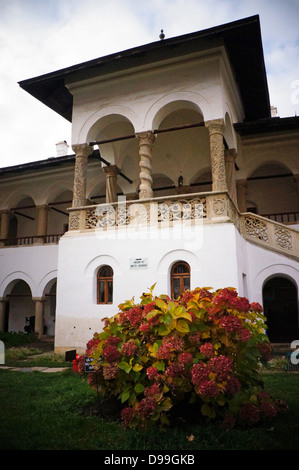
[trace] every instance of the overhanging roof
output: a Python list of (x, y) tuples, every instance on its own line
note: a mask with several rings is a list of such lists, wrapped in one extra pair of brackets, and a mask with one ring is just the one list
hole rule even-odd
[(215, 45), (223, 44), (226, 48), (240, 93), (244, 108), (246, 122), (270, 117), (270, 108), (269, 95), (264, 60), (259, 17), (256, 15), (251, 17), (229, 23), (197, 32), (158, 41), (82, 63), (37, 77), (19, 82), (20, 87), (69, 121), (72, 122), (72, 115), (73, 97), (65, 84), (80, 80), (84, 81), (92, 77), (101, 76), (114, 72), (119, 72), (145, 65), (185, 55), (200, 50), (207, 49)]
[(275, 132), (298, 131), (299, 129), (299, 117), (295, 116), (293, 117), (289, 117), (283, 118), (277, 117), (265, 119), (262, 119), (258, 121), (238, 123), (234, 124), (235, 129), (241, 136), (245, 136)]

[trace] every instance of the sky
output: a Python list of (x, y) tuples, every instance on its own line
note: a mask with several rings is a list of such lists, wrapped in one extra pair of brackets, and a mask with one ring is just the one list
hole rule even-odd
[(71, 124), (20, 88), (18, 82), (113, 53), (159, 40), (160, 29), (164, 30), (166, 38), (194, 32), (258, 14), (260, 18), (262, 38), (271, 105), (277, 107), (280, 118), (299, 115), (299, 0), (83, 0), (0, 0), (0, 167), (22, 164), (56, 156), (56, 143), (65, 139), (69, 146), (69, 153), (73, 153), (71, 147)]

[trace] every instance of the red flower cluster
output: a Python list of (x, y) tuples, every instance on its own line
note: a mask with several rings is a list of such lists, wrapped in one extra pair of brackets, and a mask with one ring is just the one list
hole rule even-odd
[(205, 380), (199, 385), (198, 389), (198, 393), (208, 398), (212, 398), (217, 396), (219, 392), (219, 389), (216, 383), (212, 380)]
[(257, 312), (261, 312), (263, 311), (263, 307), (258, 303), (256, 302), (254, 302), (250, 304), (250, 310), (256, 311)]
[(144, 333), (146, 333), (150, 330), (150, 326), (151, 327), (149, 323), (144, 322), (140, 325), (139, 329)]
[(259, 408), (254, 404), (249, 402), (244, 404), (243, 404), (240, 410), (240, 418), (247, 424), (251, 425), (255, 424), (259, 421), (260, 417), (260, 413)]
[(155, 309), (156, 305), (155, 302), (152, 302), (146, 305), (144, 305), (144, 310), (145, 314), (146, 314)]
[(247, 298), (243, 297), (238, 297), (238, 293), (234, 290), (228, 289), (222, 289), (221, 292), (214, 297), (214, 304), (220, 306), (226, 307), (227, 308), (236, 309), (244, 312), (248, 312), (250, 308), (250, 304)]
[(182, 352), (179, 356), (179, 362), (183, 364), (183, 365), (192, 364), (193, 360), (193, 357), (191, 353), (187, 352), (183, 353)]
[(210, 358), (214, 356), (214, 348), (212, 344), (210, 343), (205, 343), (200, 347), (200, 351), (205, 357)]
[(127, 408), (123, 408), (121, 412), (121, 419), (124, 425), (125, 426), (129, 426), (132, 420), (134, 412), (134, 409), (131, 407), (125, 407)]
[(238, 332), (242, 330), (243, 326), (241, 320), (233, 315), (226, 315), (221, 318), (220, 321), (221, 326), (227, 331), (230, 332)]
[(160, 347), (157, 352), (157, 358), (160, 359), (168, 359), (168, 361), (171, 357), (171, 353), (175, 351), (175, 352), (179, 352), (183, 350), (184, 346), (184, 342), (183, 339), (177, 336), (173, 336), (169, 338), (164, 338)]
[(158, 369), (156, 367), (152, 366), (148, 368), (147, 369), (146, 373), (149, 379), (152, 380), (158, 378), (159, 374)]
[(135, 354), (138, 348), (134, 342), (127, 342), (122, 345), (121, 350), (122, 355), (130, 357), (134, 357)]
[(147, 398), (142, 399), (139, 404), (138, 407), (138, 414), (146, 418), (153, 414), (156, 408), (157, 403), (156, 403), (155, 399), (154, 399), (150, 397), (145, 397)]
[(172, 377), (172, 378), (180, 376), (184, 371), (184, 367), (182, 364), (178, 363), (170, 363), (165, 372), (167, 376)]
[(130, 323), (133, 328), (135, 328), (139, 326), (143, 319), (143, 311), (141, 307), (133, 307), (127, 312), (126, 313), (126, 318)]
[(216, 380), (221, 381), (227, 380), (231, 373), (233, 369), (233, 362), (229, 357), (222, 355), (218, 356), (216, 356), (210, 359), (209, 364), (211, 371), (215, 374), (216, 378)]
[(200, 332), (196, 332), (191, 334), (190, 333), (189, 340), (192, 345), (195, 345), (199, 343), (201, 339), (201, 335)]
[(97, 336), (97, 333), (95, 333), (93, 338), (87, 343), (86, 348), (86, 353), (87, 355), (91, 355), (92, 352), (96, 347), (99, 344), (100, 340)]
[(119, 337), (115, 336), (110, 336), (105, 340), (105, 344), (108, 345), (115, 345), (115, 346), (122, 341), (121, 340)]
[(145, 388), (144, 392), (144, 396), (147, 397), (152, 397), (159, 394), (160, 392), (160, 388), (158, 384), (156, 383), (154, 383), (154, 384), (150, 386)]
[(257, 346), (260, 352), (262, 359), (266, 360), (264, 361), (269, 361), (271, 358), (272, 349), (270, 344), (266, 342), (262, 342), (264, 343), (259, 343)]
[(191, 372), (192, 378), (192, 382), (195, 386), (199, 386), (203, 381), (208, 379), (209, 377), (210, 372), (211, 372), (204, 362), (200, 362), (198, 363), (193, 365)]
[(226, 386), (226, 393), (229, 395), (234, 395), (234, 394), (239, 392), (241, 388), (241, 384), (239, 380), (235, 377), (231, 376), (229, 379)]
[(119, 372), (118, 363), (109, 363), (111, 364), (104, 365), (103, 368), (103, 376), (105, 379), (106, 380), (110, 380), (115, 379), (118, 375)]
[(120, 357), (120, 353), (115, 345), (109, 345), (104, 348), (103, 353), (104, 360), (110, 363), (117, 361)]
[(244, 328), (238, 332), (238, 337), (240, 341), (244, 342), (248, 342), (250, 339), (252, 335), (252, 333), (246, 328)]

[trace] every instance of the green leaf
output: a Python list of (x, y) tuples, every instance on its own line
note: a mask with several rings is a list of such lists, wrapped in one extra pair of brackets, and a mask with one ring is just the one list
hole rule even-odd
[(180, 332), (184, 333), (188, 333), (189, 331), (189, 327), (188, 322), (184, 319), (179, 319), (176, 324), (176, 329)]
[(153, 367), (154, 367), (158, 370), (163, 372), (164, 370), (165, 372), (165, 363), (162, 361), (158, 361), (154, 363), (153, 362)]
[(160, 321), (168, 325), (171, 325), (172, 321), (172, 317), (170, 313), (166, 313), (166, 314), (160, 317)]
[(143, 366), (139, 364), (135, 364), (133, 367), (133, 369), (135, 372), (139, 372), (143, 367)]
[(123, 403), (129, 399), (130, 395), (130, 391), (124, 391), (121, 395), (121, 402)]
[(141, 383), (137, 383), (134, 388), (135, 392), (138, 394), (143, 393), (143, 392), (145, 388)]
[(166, 302), (163, 302), (165, 301), (159, 298), (156, 298), (155, 301), (156, 305), (164, 312), (166, 312), (168, 310), (168, 306)]
[(170, 328), (164, 324), (160, 324), (158, 329), (158, 333), (160, 336), (164, 336), (170, 333), (171, 329), (172, 328)]
[(118, 367), (123, 370), (127, 373), (129, 373), (131, 371), (132, 367), (131, 365), (124, 361), (123, 361), (118, 364)]

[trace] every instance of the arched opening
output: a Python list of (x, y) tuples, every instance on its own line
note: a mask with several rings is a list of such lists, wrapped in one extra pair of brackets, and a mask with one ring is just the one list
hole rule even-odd
[(299, 338), (298, 319), (298, 302), (297, 287), (288, 277), (276, 276), (268, 280), (263, 287), (263, 301), (264, 313), (266, 317), (266, 322), (268, 329), (267, 334), (271, 342), (290, 342)]
[(37, 216), (36, 205), (31, 197), (26, 197), (19, 202), (16, 206), (11, 209), (14, 215), (11, 221), (9, 229), (10, 231), (8, 244), (17, 244), (21, 245), (26, 244), (31, 244), (33, 239), (37, 234)]
[(171, 295), (173, 299), (176, 299), (182, 295), (185, 291), (190, 289), (190, 268), (189, 264), (183, 261), (178, 261), (172, 266), (171, 273)]
[(47, 234), (47, 241), (52, 242), (58, 241), (59, 237), (65, 233), (68, 229), (68, 220), (69, 214), (67, 210), (72, 204), (72, 191), (68, 190), (65, 190), (55, 197), (49, 204), (50, 209), (48, 213)]
[(45, 289), (45, 293), (44, 316), (44, 334), (48, 336), (55, 336), (55, 330), (56, 308), (56, 296), (57, 282), (56, 278), (49, 282)]
[(100, 267), (97, 273), (97, 304), (112, 304), (113, 300), (113, 270), (109, 265), (105, 265)]
[(30, 287), (24, 280), (15, 280), (12, 284), (6, 297), (6, 306), (5, 331), (14, 332), (34, 332), (35, 320), (35, 308)]
[(205, 192), (212, 191), (212, 176), (211, 169), (206, 169), (204, 170), (199, 172), (199, 175), (195, 176), (195, 177), (192, 181), (190, 186), (192, 187), (192, 192)]
[(251, 211), (252, 207), (256, 207), (259, 214), (281, 223), (287, 223), (296, 222), (299, 210), (296, 186), (293, 175), (289, 168), (279, 162), (270, 162), (261, 166), (253, 172), (247, 181), (247, 210)]
[(183, 101), (177, 101), (168, 104), (158, 112), (155, 121), (158, 124), (156, 138), (152, 151), (152, 173), (157, 175), (161, 174), (166, 175), (174, 182), (176, 186), (183, 186), (186, 190), (186, 192), (190, 192), (189, 186), (193, 175), (201, 169), (210, 165), (210, 157), (209, 136), (207, 128), (203, 124), (203, 116), (198, 107), (191, 103)]

